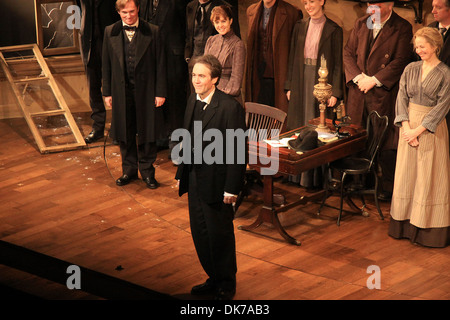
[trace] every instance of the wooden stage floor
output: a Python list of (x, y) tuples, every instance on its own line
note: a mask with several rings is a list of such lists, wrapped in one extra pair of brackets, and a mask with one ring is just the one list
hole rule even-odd
[[(168, 158), (167, 149), (158, 153), (156, 177), (162, 186), (155, 190), (148, 189), (140, 180), (123, 187), (116, 186), (115, 181), (121, 174), (120, 150), (107, 139), (104, 158), (103, 141), (84, 149), (41, 155), (23, 118), (0, 120), (0, 205), (0, 282), (3, 292), (9, 292), (10, 297), (37, 297), (48, 299), (92, 300), (118, 298), (113, 294), (120, 291), (119, 299), (132, 299), (137, 292), (147, 299), (195, 299), (189, 294), (191, 287), (204, 281), (205, 275), (197, 259), (190, 234), (186, 196), (178, 197), (174, 176), (176, 168)], [(381, 203), (385, 219), (380, 221), (372, 200), (368, 199), (369, 217), (348, 213), (344, 214), (340, 227), (336, 226), (337, 208), (326, 207), (320, 215), (316, 214), (319, 204), (313, 203), (293, 209), (280, 216), (288, 233), (302, 242), (301, 247), (286, 243), (273, 228), (263, 225), (254, 232), (239, 231), (236, 226), (253, 223), (262, 201), (253, 196), (242, 204), (240, 214), (235, 220), (238, 271), (236, 300), (345, 300), (450, 299), (450, 248), (436, 249), (411, 244), (408, 240), (394, 240), (387, 235), (389, 220), (389, 203)], [(66, 272), (67, 265), (77, 265), (90, 274), (92, 278), (81, 276), (81, 290), (68, 290), (65, 280), (71, 275)], [(305, 190), (277, 180), (275, 187), (290, 199), (297, 197)], [(379, 266), (381, 289), (368, 289), (367, 282), (372, 273), (367, 269), (371, 266)], [(84, 136), (90, 129), (88, 114), (75, 114)], [(337, 207), (338, 198), (333, 196), (327, 202), (332, 206)], [(87, 283), (90, 278), (97, 282), (99, 289)]]

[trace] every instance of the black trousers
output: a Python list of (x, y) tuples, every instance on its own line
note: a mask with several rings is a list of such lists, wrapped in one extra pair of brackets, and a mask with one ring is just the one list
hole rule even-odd
[(209, 277), (208, 281), (212, 282), (215, 286), (228, 290), (235, 290), (236, 286), (236, 274), (237, 273), (235, 239), (233, 221), (234, 214), (231, 205), (227, 205), (222, 202), (211, 204), (205, 203), (201, 198), (198, 192), (198, 184), (195, 169), (191, 169), (189, 175), (188, 201), (191, 232), (198, 257), (203, 268)]
[(127, 132), (126, 141), (119, 141), (120, 150), (122, 159), (122, 173), (131, 176), (137, 175), (138, 171), (143, 179), (150, 177), (155, 177), (155, 169), (153, 165), (157, 157), (157, 146), (156, 142), (150, 142), (138, 144), (136, 117), (136, 109), (134, 99), (134, 94), (133, 89), (126, 88), (126, 130)]
[(122, 159), (122, 173), (131, 176), (135, 176), (139, 172), (142, 178), (144, 179), (148, 177), (155, 177), (155, 169), (153, 164), (156, 160), (157, 154), (157, 146), (155, 142), (151, 143), (146, 143), (137, 145), (136, 136), (135, 139), (131, 139), (126, 142), (119, 141), (121, 155)]
[(91, 53), (90, 54), (90, 59), (86, 67), (86, 73), (89, 91), (89, 101), (91, 109), (92, 109), (91, 118), (93, 120), (93, 124), (92, 128), (97, 131), (103, 131), (105, 126), (106, 116), (106, 112), (103, 100), (101, 88), (102, 86), (102, 73), (101, 69), (102, 63), (102, 47), (101, 49), (102, 44), (100, 40), (92, 41)]

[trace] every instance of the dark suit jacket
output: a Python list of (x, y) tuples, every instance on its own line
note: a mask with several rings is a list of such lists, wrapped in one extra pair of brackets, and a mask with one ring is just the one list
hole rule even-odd
[(413, 48), (411, 43), (412, 35), (412, 25), (393, 11), (390, 19), (387, 21), (372, 48), (369, 55), (366, 55), (369, 44), (369, 34), (373, 31), (367, 27), (368, 14), (357, 20), (354, 27), (344, 48), (343, 58), (346, 82), (348, 89), (348, 99), (346, 105), (346, 112), (351, 118), (353, 123), (365, 126), (363, 122), (363, 115), (365, 94), (359, 89), (352, 79), (363, 72), (369, 76), (374, 76), (384, 85), (381, 87), (375, 87), (366, 94), (366, 99), (370, 99), (371, 103), (369, 111), (376, 110), (382, 115), (388, 115), (390, 126), (388, 132), (387, 142), (385, 146), (388, 149), (397, 149), (398, 137), (398, 130), (393, 124), (398, 86), (400, 78), (406, 65), (412, 61), (413, 55)]
[[(199, 189), (200, 197), (207, 203), (215, 203), (223, 201), (223, 195), (225, 191), (232, 194), (239, 194), (243, 184), (246, 167), (246, 163), (236, 164), (227, 164), (225, 159), (227, 153), (226, 146), (230, 146), (233, 142), (226, 139), (226, 129), (239, 129), (246, 130), (244, 108), (232, 97), (216, 89), (210, 104), (206, 108), (202, 124), (202, 134), (209, 129), (217, 129), (222, 133), (223, 139), (223, 155), (224, 159), (223, 164), (214, 163), (210, 164), (203, 163), (196, 166), (197, 179), (199, 182)], [(180, 196), (187, 192), (189, 187), (189, 164), (180, 163), (176, 175), (176, 179), (180, 180), (179, 193)], [(197, 94), (193, 93), (188, 100), (185, 117), (183, 129), (190, 130)], [(182, 143), (183, 152), (191, 152), (191, 146)], [(237, 145), (234, 143), (234, 155), (243, 150), (237, 150)], [(206, 145), (204, 144), (202, 149), (202, 155)], [(195, 137), (191, 137), (192, 145)]]
[[(140, 19), (138, 29), (135, 68), (135, 100), (137, 119), (137, 131), (140, 144), (156, 140), (157, 125), (160, 121), (155, 121), (157, 115), (163, 107), (155, 108), (155, 97), (166, 97), (167, 93), (166, 72), (167, 74), (164, 52), (164, 44), (159, 35), (158, 27)], [(124, 38), (121, 20), (107, 27), (105, 31), (103, 46), (102, 71), (103, 81), (102, 85), (103, 96), (112, 96), (112, 111), (111, 138), (120, 141), (126, 141), (126, 101), (124, 53)]]
[[(450, 31), (447, 31), (444, 38), (444, 44), (440, 54), (439, 59), (445, 63), (446, 63), (446, 65), (450, 67)], [(439, 28), (439, 22), (436, 21), (428, 25), (430, 26), (428, 27)]]
[(191, 0), (160, 0), (155, 14), (153, 14), (152, 4), (153, 0), (141, 0), (139, 14), (142, 19), (158, 26), (161, 38), (165, 40), (165, 53), (167, 66), (170, 66), (170, 72), (167, 73), (168, 91), (168, 95), (163, 109), (165, 121), (167, 127), (162, 133), (162, 140), (167, 139), (167, 132), (171, 132), (175, 129), (181, 127), (184, 116), (184, 111), (186, 106), (188, 77), (188, 68), (184, 58), (186, 22), (186, 5)]
[[(187, 5), (186, 10), (186, 33), (185, 56), (184, 54), (185, 59), (191, 58), (193, 54), (193, 46), (194, 36), (195, 20), (199, 4), (199, 0), (193, 0)], [(233, 20), (232, 26), (233, 30), (238, 37), (240, 37), (240, 31), (237, 8), (233, 7), (227, 2), (223, 0), (212, 0), (211, 4), (208, 9), (207, 14), (207, 21), (206, 23), (207, 29), (204, 35), (203, 40), (204, 46), (208, 38), (212, 35), (218, 34), (210, 20), (211, 10), (216, 6), (223, 5), (227, 5), (231, 7), (234, 15)]]
[(120, 19), (120, 17), (115, 8), (115, 4), (116, 0), (100, 0), (96, 6), (95, 4), (96, 0), (77, 0), (77, 1), (81, 7), (81, 11), (82, 15), (80, 32), (81, 52), (82, 57), (85, 67), (88, 63), (90, 58), (90, 54), (94, 39), (93, 29), (94, 25), (94, 9), (97, 13), (99, 26), (100, 26), (100, 39), (96, 39), (102, 41), (104, 30), (107, 26), (112, 24)]
[(186, 6), (189, 0), (160, 0), (155, 17), (150, 13), (152, 0), (140, 0), (140, 7), (139, 16), (146, 21), (158, 26), (162, 37), (164, 38), (167, 49), (170, 50), (172, 55), (184, 55), (186, 26), (185, 19)]

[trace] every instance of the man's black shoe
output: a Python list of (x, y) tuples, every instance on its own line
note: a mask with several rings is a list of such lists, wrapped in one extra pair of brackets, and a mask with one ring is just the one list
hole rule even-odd
[(214, 299), (217, 300), (232, 300), (235, 294), (235, 290), (227, 290), (219, 288), (215, 295)]
[(211, 295), (216, 294), (217, 291), (215, 285), (213, 285), (210, 281), (206, 281), (205, 283), (198, 285), (194, 286), (191, 290), (191, 294), (194, 295)]
[(138, 178), (136, 177), (138, 176), (129, 176), (125, 174), (116, 180), (116, 184), (119, 186), (123, 186), (128, 184), (132, 181)]
[(85, 137), (84, 141), (88, 144), (92, 143), (104, 137), (104, 130), (92, 130), (89, 134), (89, 135)]
[(157, 179), (150, 177), (148, 177), (143, 179), (147, 186), (147, 187), (151, 189), (155, 189), (159, 187), (159, 183), (155, 180)]

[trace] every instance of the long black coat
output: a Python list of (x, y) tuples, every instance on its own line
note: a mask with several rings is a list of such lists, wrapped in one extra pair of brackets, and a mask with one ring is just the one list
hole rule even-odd
[(155, 14), (153, 15), (151, 3), (152, 5), (153, 0), (140, 0), (140, 7), (139, 16), (146, 21), (156, 25), (159, 27), (160, 36), (164, 39), (166, 60), (167, 66), (170, 66), (170, 72), (167, 73), (168, 91), (168, 95), (163, 109), (165, 117), (166, 130), (162, 133), (162, 139), (166, 139), (168, 133), (182, 126), (187, 99), (188, 67), (184, 58), (186, 22), (186, 6), (189, 0), (160, 0)]
[(139, 16), (146, 21), (159, 27), (161, 35), (164, 37), (166, 48), (171, 51), (171, 54), (184, 56), (186, 23), (185, 24), (186, 15), (186, 7), (189, 0), (161, 0), (157, 8), (155, 16), (153, 16), (151, 12), (151, 2), (154, 0), (140, 0), (140, 7)]
[[(223, 201), (224, 191), (237, 195), (241, 190), (243, 185), (246, 163), (227, 163), (225, 159), (223, 164), (206, 164), (204, 162), (196, 167), (197, 179), (199, 182), (199, 192), (201, 199), (207, 203), (215, 203)], [(225, 138), (227, 129), (239, 129), (246, 130), (244, 108), (232, 97), (216, 89), (210, 103), (206, 108), (202, 123), (202, 134), (209, 129), (216, 129), (220, 131), (224, 138), (224, 147), (223, 156), (226, 158), (227, 151), (226, 147), (233, 143)], [(178, 166), (176, 175), (176, 179), (180, 180), (179, 193), (180, 196), (187, 192), (189, 188), (189, 166), (183, 163)], [(187, 104), (183, 129), (190, 130), (196, 99), (196, 94), (194, 93), (189, 98)], [(182, 148), (185, 148), (186, 152), (191, 152), (190, 147), (186, 143), (182, 144)], [(237, 144), (235, 144), (234, 155), (240, 152)], [(202, 155), (207, 145), (203, 145)], [(191, 137), (192, 145), (195, 137)]]
[[(103, 0), (99, 1), (89, 0), (78, 0), (77, 2), (81, 7), (82, 16), (80, 32), (80, 36), (81, 48), (80, 52), (82, 57), (83, 62), (86, 66), (90, 59), (90, 54), (92, 47), (94, 41), (101, 41), (103, 37), (104, 29), (108, 26), (121, 19), (115, 7), (116, 0)], [(94, 30), (94, 10), (97, 12), (98, 22), (100, 29), (100, 39), (95, 39), (93, 34)]]
[[(135, 70), (135, 89), (136, 121), (139, 144), (156, 141), (157, 124), (161, 121), (155, 119), (162, 118), (161, 112), (163, 107), (155, 108), (155, 97), (166, 97), (167, 84), (166, 79), (166, 67), (163, 42), (159, 35), (158, 27), (140, 19), (138, 28)], [(105, 29), (103, 48), (102, 74), (103, 78), (103, 96), (112, 96), (112, 111), (111, 138), (120, 141), (126, 141), (126, 100), (125, 89), (124, 38), (121, 20)]]
[[(287, 129), (291, 130), (307, 124), (308, 119), (304, 119), (303, 112), (304, 63), (304, 51), (307, 32), (309, 26), (310, 18), (297, 22), (293, 30), (289, 56), (289, 65), (285, 85), (285, 90), (291, 92), (288, 110), (287, 125)], [(323, 54), (326, 61), (328, 72), (328, 83), (332, 85), (332, 95), (339, 99), (343, 98), (343, 64), (342, 60), (343, 34), (342, 28), (330, 19), (326, 18), (319, 43), (316, 69), (315, 76), (315, 82), (317, 85), (319, 76), (317, 72), (321, 65), (320, 60)], [(316, 102), (316, 116), (319, 116), (319, 111), (318, 102)]]

